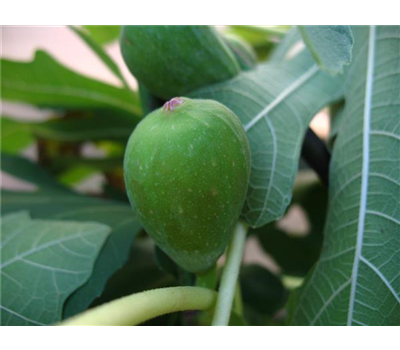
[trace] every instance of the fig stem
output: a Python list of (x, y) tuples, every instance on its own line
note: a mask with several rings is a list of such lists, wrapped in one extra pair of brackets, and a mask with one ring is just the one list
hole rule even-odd
[(238, 315), (243, 316), (243, 305), (241, 289), (240, 282), (238, 278), (236, 285), (234, 299), (233, 309)]
[(218, 275), (217, 277), (217, 265), (215, 264), (214, 266), (207, 271), (202, 273), (197, 273), (196, 276), (196, 286), (201, 287), (207, 288), (213, 290), (216, 288)]
[(207, 310), (214, 306), (217, 294), (216, 292), (205, 288), (187, 286), (185, 287), (172, 287), (155, 289), (135, 294), (120, 298), (86, 311), (62, 322), (60, 325), (65, 326), (84, 326), (109, 325), (116, 326), (137, 325), (155, 317), (174, 312), (189, 310)]
[(229, 324), (229, 321), (233, 304), (236, 287), (245, 244), (248, 226), (244, 222), (238, 221), (233, 234), (232, 240), (228, 248), (227, 252), (225, 265), (223, 270), (214, 314), (212, 324), (214, 326), (225, 326)]

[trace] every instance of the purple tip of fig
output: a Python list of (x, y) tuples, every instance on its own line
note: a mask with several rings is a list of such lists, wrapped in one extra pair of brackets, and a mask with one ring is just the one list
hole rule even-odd
[(176, 98), (172, 98), (169, 102), (168, 100), (163, 106), (163, 110), (166, 111), (173, 111), (175, 107), (183, 103), (184, 102), (181, 98), (175, 97)]

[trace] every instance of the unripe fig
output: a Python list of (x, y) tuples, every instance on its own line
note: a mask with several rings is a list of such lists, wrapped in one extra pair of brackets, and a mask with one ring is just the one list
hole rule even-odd
[(204, 271), (213, 266), (228, 244), (234, 227), (243, 206), (248, 186), (250, 169), (250, 152), (247, 136), (239, 120), (233, 112), (218, 102), (210, 100), (194, 100), (186, 98), (173, 98), (161, 108), (151, 113), (141, 121), (132, 134), (127, 145), (124, 162), (125, 181), (128, 195), (132, 206), (143, 226), (157, 244), (162, 249), (176, 262), (185, 269), (192, 272)]
[(217, 82), (229, 79), (237, 75), (240, 71), (239, 65), (234, 56), (215, 29), (207, 26), (123, 26), (121, 32), (120, 46), (123, 57), (127, 66), (131, 72), (151, 93), (160, 98), (169, 99), (175, 96), (183, 95), (198, 88)]

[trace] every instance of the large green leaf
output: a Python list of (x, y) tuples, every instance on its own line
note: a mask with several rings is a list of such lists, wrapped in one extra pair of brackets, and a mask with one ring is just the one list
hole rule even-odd
[(1, 136), (0, 134), (1, 142), (1, 151), (4, 152), (14, 154), (19, 152), (23, 150), (34, 142), (34, 138), (30, 129), (29, 125), (7, 117), (1, 116), (0, 119), (1, 127), (0, 125)]
[(102, 223), (111, 227), (112, 231), (97, 260), (92, 274), (89, 280), (68, 299), (65, 310), (65, 314), (70, 316), (84, 310), (97, 297), (101, 294), (107, 281), (127, 260), (133, 240), (141, 228), (129, 205), (121, 202), (93, 198), (79, 195), (60, 187), (46, 187), (47, 182), (42, 181), (43, 177), (52, 178), (37, 166), (31, 162), (14, 157), (8, 156), (7, 163), (2, 162), (2, 170), (15, 176), (20, 177), (39, 186), (39, 190), (35, 192), (20, 192), (2, 191), (2, 214), (27, 209), (34, 218), (71, 220), (78, 221), (89, 221)]
[(298, 165), (300, 150), (303, 138), (312, 117), (327, 104), (339, 98), (342, 93), (342, 80), (339, 76), (335, 78), (319, 70), (308, 51), (304, 50), (290, 61), (260, 65), (255, 71), (242, 73), (234, 79), (211, 86), (195, 92), (192, 96), (217, 100), (231, 109), (241, 120), (247, 132), (250, 143), (252, 162), (249, 190), (243, 212), (244, 217), (249, 224), (254, 227), (260, 227), (282, 216), (287, 206), (290, 202), (293, 184)]
[(81, 38), (92, 50), (103, 62), (115, 76), (119, 78), (119, 80), (123, 83), (124, 87), (128, 88), (127, 84), (117, 65), (104, 50), (101, 45), (97, 42), (89, 35), (84, 31), (86, 30), (76, 27), (70, 26), (69, 28)]
[(316, 61), (321, 68), (322, 69), (332, 74), (338, 74), (343, 72), (343, 68), (351, 63), (352, 51), (354, 39), (350, 27), (341, 25), (323, 25), (321, 26), (299, 26), (299, 30), (305, 43), (306, 43)]
[(83, 166), (77, 165), (79, 166), (72, 166), (58, 174), (57, 177), (59, 182), (64, 185), (68, 187), (71, 187), (77, 184), (98, 172), (94, 167), (87, 166)]
[(93, 39), (101, 45), (104, 45), (112, 42), (118, 39), (120, 34), (121, 26), (117, 25), (84, 25), (83, 27), (89, 34)]
[[(34, 163), (24, 158), (12, 155), (1, 153), (1, 170), (20, 179), (21, 179), (39, 187), (43, 191), (67, 191), (65, 187), (61, 185), (49, 174), (44, 170)], [(2, 199), (2, 204), (4, 203)]]
[(102, 208), (96, 208), (88, 213), (86, 210), (81, 209), (79, 213), (73, 211), (57, 215), (55, 216), (65, 219), (73, 218), (77, 220), (82, 220), (87, 219), (94, 221), (106, 223), (113, 229), (109, 239), (100, 254), (90, 279), (84, 286), (73, 294), (66, 302), (64, 313), (64, 318), (69, 317), (85, 310), (93, 301), (93, 300), (101, 295), (108, 279), (125, 264), (129, 256), (130, 250), (134, 239), (141, 229), (139, 222), (134, 216), (132, 211), (129, 205), (118, 205), (114, 204), (108, 207), (104, 205)]
[(55, 119), (37, 123), (30, 123), (28, 126), (35, 135), (45, 139), (67, 142), (75, 142), (91, 140), (119, 140), (126, 142), (135, 127), (137, 120), (118, 117), (111, 112), (107, 113), (103, 112), (92, 114), (91, 112), (88, 116), (68, 119)]
[(400, 181), (400, 112), (400, 26), (383, 26), (379, 27), (355, 27), (353, 31), (355, 39), (354, 58), (348, 74), (346, 92), (346, 103), (333, 151), (330, 175), (330, 189), (329, 207), (322, 255), (319, 262), (299, 294), (297, 306), (293, 312), (292, 325), (400, 325)]
[(19, 101), (32, 104), (41, 107), (48, 107), (62, 109), (110, 109), (129, 118), (139, 119), (141, 115), (140, 103), (137, 94), (125, 88), (121, 89), (96, 80), (85, 77), (63, 66), (47, 53), (39, 50), (35, 54), (34, 60), (30, 62), (24, 62), (1, 59), (2, 71), (1, 87), (2, 93), (2, 99), (13, 101)]
[(63, 305), (68, 296), (87, 281), (92, 272), (95, 260), (110, 231), (109, 227), (97, 223), (73, 222), (41, 220), (31, 220), (26, 211), (7, 215), (2, 218), (1, 229), (2, 233), (1, 254), (1, 325), (47, 325), (61, 321)]
[(31, 144), (35, 140), (35, 136), (43, 139), (64, 142), (96, 141), (101, 140), (117, 140), (126, 143), (130, 135), (139, 120), (123, 117), (111, 111), (97, 111), (94, 113), (89, 111), (73, 118), (61, 118), (51, 119), (40, 122), (26, 122), (14, 120), (6, 117), (1, 117), (1, 144), (3, 152), (15, 154)]

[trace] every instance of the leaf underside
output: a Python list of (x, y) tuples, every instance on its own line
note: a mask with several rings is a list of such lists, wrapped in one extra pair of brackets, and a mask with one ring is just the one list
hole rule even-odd
[(69, 295), (88, 280), (92, 272), (95, 260), (110, 231), (109, 227), (96, 223), (91, 223), (39, 220), (32, 220), (26, 211), (7, 215), (2, 218), (1, 271), (1, 325), (49, 325), (60, 321), (64, 302)]
[(353, 27), (355, 42), (353, 62), (348, 73), (345, 95), (346, 102), (333, 151), (330, 173), (330, 189), (329, 207), (322, 255), (313, 272), (309, 275), (307, 282), (297, 294), (298, 301), (291, 318), (292, 325), (400, 325), (400, 163), (400, 26), (383, 26), (379, 27)]
[(249, 224), (254, 227), (262, 226), (281, 217), (284, 213), (290, 201), (295, 175), (297, 171), (301, 145), (305, 133), (312, 117), (325, 106), (340, 97), (342, 93), (342, 79), (338, 77), (333, 77), (319, 70), (308, 51), (304, 50), (290, 60), (260, 65), (256, 70), (247, 73), (243, 73), (236, 78), (196, 91), (193, 96), (199, 98), (214, 99), (224, 104), (234, 112), (239, 117), (247, 132), (251, 148), (252, 164), (248, 194), (242, 215)]
[(328, 25), (326, 26), (299, 26), (299, 30), (304, 41), (307, 45), (314, 58), (322, 70), (326, 71), (333, 75), (343, 73), (343, 69), (351, 63), (352, 55), (352, 51), (354, 40), (350, 27), (341, 25)]
[[(69, 297), (65, 304), (64, 317), (71, 316), (86, 309), (96, 297), (100, 296), (108, 279), (127, 261), (132, 243), (141, 227), (129, 205), (115, 201), (92, 198), (76, 194), (58, 185), (52, 185), (51, 177), (37, 165), (20, 158), (7, 156), (7, 162), (2, 163), (2, 170), (17, 177), (36, 184), (40, 189), (35, 192), (14, 192), (2, 189), (2, 215), (22, 210), (28, 210), (33, 218), (82, 221), (88, 221), (101, 223), (110, 227), (112, 231), (99, 255), (89, 280), (73, 294)], [(50, 179), (45, 182), (40, 181), (45, 177)], [(23, 171), (29, 167), (30, 171)]]

